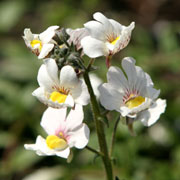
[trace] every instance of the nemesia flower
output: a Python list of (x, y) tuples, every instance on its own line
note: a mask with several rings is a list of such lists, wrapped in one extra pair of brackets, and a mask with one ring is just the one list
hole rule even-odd
[(87, 29), (83, 28), (74, 29), (74, 30), (69, 28), (67, 29), (66, 30), (66, 31), (69, 35), (70, 37), (68, 41), (69, 44), (73, 43), (76, 47), (77, 49), (78, 50), (82, 48), (81, 44), (81, 40), (85, 37), (89, 35), (89, 31), (88, 33)]
[(128, 27), (122, 25), (114, 20), (106, 18), (104, 15), (99, 12), (98, 12), (93, 15), (93, 16), (96, 21), (90, 21), (84, 24), (85, 28), (88, 30), (90, 35), (82, 39), (81, 44), (83, 48), (85, 54), (92, 58), (95, 58), (101, 56), (111, 56), (116, 53), (120, 51), (122, 49), (127, 46), (130, 40), (131, 35), (131, 31), (133, 30), (135, 25), (133, 21)]
[(42, 117), (41, 124), (41, 125), (44, 129), (48, 135), (45, 140), (43, 137), (39, 136), (37, 137), (36, 142), (35, 144), (26, 144), (24, 145), (26, 149), (30, 150), (34, 150), (39, 155), (48, 155), (46, 156), (56, 155), (60, 157), (66, 158), (69, 156), (70, 152), (70, 148), (75, 147), (79, 149), (80, 149), (84, 148), (87, 144), (89, 139), (89, 134), (90, 132), (88, 127), (86, 124), (82, 123), (84, 117), (83, 110), (81, 105), (76, 105), (75, 110), (71, 110), (69, 114), (68, 114), (66, 118), (67, 110), (67, 108), (57, 109), (56, 109), (49, 107), (44, 113)]
[(70, 107), (74, 107), (75, 104), (87, 105), (89, 102), (89, 95), (86, 84), (81, 80), (77, 77), (76, 73), (72, 67), (68, 65), (63, 67), (59, 73), (57, 65), (54, 59), (44, 59), (44, 64), (42, 64), (39, 70), (37, 79), (40, 86), (40, 87), (33, 92), (32, 95), (37, 97), (42, 103), (46, 104), (51, 107), (55, 108)]
[(38, 59), (42, 59), (45, 58), (54, 47), (54, 43), (55, 44), (57, 43), (52, 39), (55, 34), (55, 30), (56, 30), (60, 27), (58, 26), (51, 26), (43, 32), (39, 34), (32, 34), (31, 30), (27, 28), (24, 30), (24, 34), (23, 38), (27, 46), (32, 52), (38, 56)]
[(153, 88), (154, 85), (149, 75), (142, 70), (139, 66), (135, 66), (135, 59), (128, 57), (122, 60), (122, 65), (124, 72), (125, 70), (126, 75), (124, 75), (123, 71), (117, 67), (110, 67), (108, 71), (107, 76), (108, 83), (105, 83), (99, 88), (100, 92), (100, 102), (106, 109), (111, 110), (115, 110), (121, 113), (122, 117), (126, 116), (132, 118), (135, 120), (140, 120), (145, 126), (149, 126), (156, 122), (160, 116), (165, 110), (166, 105), (166, 101), (159, 98), (157, 99), (159, 95), (160, 91)]

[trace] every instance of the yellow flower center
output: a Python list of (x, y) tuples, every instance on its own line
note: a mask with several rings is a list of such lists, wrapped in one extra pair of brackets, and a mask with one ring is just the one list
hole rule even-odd
[(42, 42), (39, 40), (32, 40), (30, 44), (31, 44), (32, 48), (34, 48), (37, 44), (40, 51), (42, 48)]
[(66, 148), (68, 146), (66, 140), (55, 135), (49, 135), (48, 137), (47, 135), (46, 142), (47, 146), (51, 149), (55, 149), (62, 150)]
[(117, 38), (112, 41), (111, 42), (112, 45), (115, 45), (118, 40), (119, 40), (120, 36), (117, 37)]
[(140, 105), (144, 102), (145, 102), (145, 98), (141, 96), (134, 97), (134, 96), (132, 93), (130, 96), (130, 99), (125, 103), (127, 107), (131, 109)]
[(51, 93), (50, 98), (53, 102), (57, 102), (56, 101), (59, 103), (64, 103), (66, 101), (67, 95), (56, 91), (55, 91)]
[(63, 44), (59, 46), (60, 49), (64, 47), (64, 44)]

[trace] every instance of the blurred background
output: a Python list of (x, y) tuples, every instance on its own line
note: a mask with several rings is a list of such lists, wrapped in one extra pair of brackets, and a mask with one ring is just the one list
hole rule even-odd
[[(157, 89), (161, 89), (160, 97), (167, 100), (167, 109), (156, 124), (149, 128), (144, 127), (140, 122), (135, 122), (135, 131), (138, 136), (132, 137), (124, 124), (120, 123), (117, 132), (116, 143), (113, 154), (116, 160), (114, 165), (115, 173), (122, 180), (180, 180), (180, 145), (179, 141), (180, 133), (180, 49), (180, 0), (174, 0), (84, 0), (75, 1), (73, 0), (53, 0), (49, 1), (33, 0), (29, 1), (23, 0), (5, 0), (0, 2), (0, 180), (99, 180), (104, 179), (104, 170), (100, 159), (86, 149), (80, 150), (73, 149), (74, 157), (71, 163), (67, 163), (65, 159), (54, 157), (38, 157), (35, 152), (27, 151), (23, 148), (24, 143), (34, 143), (36, 138), (39, 134), (46, 136), (39, 124), (41, 116), (46, 107), (37, 100), (31, 94), (34, 89), (38, 87), (37, 80), (36, 81), (38, 69), (42, 62), (27, 49), (22, 38), (24, 28), (31, 28), (33, 33), (39, 33), (45, 30), (48, 26), (55, 25), (59, 25), (66, 28), (74, 28), (83, 27), (84, 23), (92, 19), (93, 13), (99, 11), (103, 13), (109, 18), (111, 18), (125, 25), (129, 25), (131, 21), (136, 21), (136, 26), (132, 33), (132, 38), (128, 46), (119, 53), (114, 56), (112, 64), (119, 66), (123, 57), (128, 56), (134, 57), (137, 61), (137, 65), (141, 66), (146, 72), (150, 74)], [(85, 107), (85, 120), (89, 125), (91, 129), (91, 136), (89, 145), (98, 149), (96, 136), (89, 106)], [(98, 58), (94, 64), (101, 67), (95, 73), (104, 81), (106, 81), (106, 70), (104, 58)], [(115, 112), (109, 114), (111, 124), (106, 133), (108, 138), (108, 142), (110, 142), (111, 130), (114, 124), (114, 120), (118, 114)]]

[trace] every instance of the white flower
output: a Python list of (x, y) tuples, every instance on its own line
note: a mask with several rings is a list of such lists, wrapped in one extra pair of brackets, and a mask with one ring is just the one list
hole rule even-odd
[(93, 16), (96, 21), (90, 21), (85, 24), (84, 25), (87, 30), (88, 30), (90, 35), (82, 39), (81, 44), (83, 48), (85, 54), (92, 58), (95, 58), (101, 56), (110, 56), (118, 52), (125, 47), (126, 47), (130, 40), (131, 34), (131, 32), (134, 28), (134, 22), (132, 22), (128, 27), (124, 26), (117, 22), (111, 19), (106, 18), (103, 14), (102, 14), (98, 12), (93, 15)]
[(29, 150), (34, 150), (39, 155), (48, 155), (46, 156), (56, 155), (61, 157), (66, 158), (69, 156), (70, 152), (70, 148), (75, 147), (79, 149), (80, 149), (84, 148), (87, 144), (89, 139), (89, 132), (90, 132), (88, 127), (86, 124), (82, 123), (84, 117), (83, 110), (81, 105), (76, 105), (75, 110), (71, 110), (67, 117), (66, 116), (67, 112), (67, 108), (57, 109), (51, 108), (49, 107), (44, 113), (41, 121), (41, 125), (44, 129), (48, 135), (45, 140), (43, 137), (39, 136), (37, 137), (36, 142), (35, 144), (25, 144), (25, 148)]
[(131, 118), (136, 118), (133, 120), (140, 120), (145, 126), (149, 126), (156, 122), (160, 116), (165, 110), (166, 104), (166, 100), (158, 99), (157, 98), (159, 95), (160, 91), (153, 88), (154, 85), (149, 75), (143, 71), (139, 66), (135, 66), (135, 60), (129, 57), (123, 59), (122, 66), (126, 74), (126, 77), (122, 70), (117, 67), (110, 67), (107, 74), (108, 83), (103, 84), (100, 88), (100, 102), (106, 109), (111, 110), (115, 110), (121, 113), (122, 116), (127, 116)]
[(83, 28), (73, 29), (75, 30), (68, 28), (70, 29), (66, 29), (66, 32), (69, 34), (70, 38), (69, 37), (68, 42), (69, 44), (73, 43), (76, 47), (78, 51), (80, 49), (82, 48), (81, 44), (81, 40), (88, 35), (90, 34), (88, 33), (87, 29)]
[(40, 86), (40, 87), (33, 92), (32, 95), (37, 97), (42, 103), (46, 104), (51, 107), (55, 108), (70, 107), (74, 107), (75, 104), (87, 105), (89, 102), (89, 95), (86, 84), (81, 80), (77, 77), (76, 73), (72, 67), (68, 65), (63, 67), (60, 71), (60, 73), (59, 73), (57, 65), (54, 59), (44, 59), (44, 64), (42, 64), (39, 70), (37, 79)]
[(42, 59), (45, 58), (54, 47), (54, 45), (56, 42), (52, 39), (55, 34), (55, 30), (56, 30), (60, 27), (58, 26), (50, 26), (48, 29), (43, 32), (39, 34), (32, 34), (31, 30), (27, 28), (24, 30), (24, 34), (23, 38), (27, 46), (32, 52), (38, 56), (38, 59)]

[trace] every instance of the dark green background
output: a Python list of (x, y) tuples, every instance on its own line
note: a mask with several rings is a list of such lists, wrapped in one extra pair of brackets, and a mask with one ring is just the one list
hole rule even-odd
[[(35, 142), (36, 136), (40, 134), (46, 136), (39, 124), (41, 116), (46, 107), (33, 97), (31, 93), (38, 85), (36, 80), (38, 68), (42, 62), (26, 48), (22, 38), (24, 28), (30, 27), (33, 33), (39, 33), (45, 30), (48, 26), (57, 25), (68, 28), (76, 28), (83, 27), (83, 23), (92, 19), (92, 14), (98, 11), (103, 12), (106, 16), (126, 25), (133, 21), (137, 22), (132, 34), (132, 38), (128, 46), (118, 54), (113, 57), (112, 64), (119, 66), (123, 57), (128, 56), (132, 56), (137, 60), (137, 64), (150, 74), (154, 82), (157, 89), (161, 89), (160, 97), (167, 100), (167, 109), (156, 124), (149, 128), (144, 127), (140, 122), (135, 123), (136, 137), (132, 137), (124, 124), (120, 123), (118, 127), (115, 149), (113, 154), (116, 159), (114, 168), (115, 174), (119, 176), (121, 180), (180, 180), (180, 146), (179, 142), (180, 130), (180, 20), (180, 1), (176, 0), (113, 0), (109, 1), (105, 0), (87, 0), (75, 1), (71, 0), (55, 1), (16, 0), (12, 1), (0, 1), (0, 179), (5, 180), (20, 180), (29, 174), (34, 173), (40, 170), (45, 177), (34, 177), (33, 180), (45, 180), (49, 171), (52, 173), (50, 180), (104, 180), (104, 172), (100, 158), (94, 158), (94, 154), (85, 149), (81, 150), (73, 149), (74, 153), (74, 158), (72, 163), (68, 164), (65, 159), (54, 157), (39, 157), (34, 152), (28, 151), (23, 148), (24, 143), (31, 143)], [(96, 134), (94, 132), (94, 126), (88, 105), (85, 109), (85, 120), (91, 129), (91, 136), (89, 145), (97, 148)], [(94, 64), (101, 67), (95, 72), (106, 82), (106, 70), (104, 58), (98, 58)], [(110, 142), (111, 130), (117, 113), (113, 112), (109, 114), (111, 127), (107, 132), (108, 142)], [(57, 174), (56, 178), (52, 176)]]

